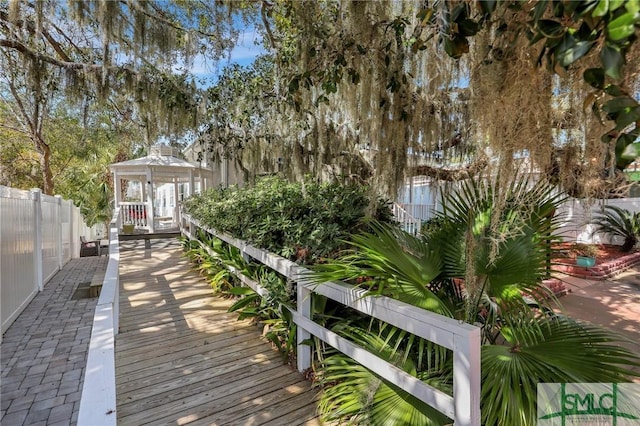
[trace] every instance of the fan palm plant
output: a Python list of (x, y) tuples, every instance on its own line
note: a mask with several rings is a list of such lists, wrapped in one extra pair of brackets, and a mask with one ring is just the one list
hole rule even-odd
[(612, 236), (618, 236), (623, 238), (624, 242), (621, 249), (626, 252), (630, 251), (637, 243), (640, 236), (640, 212), (633, 213), (617, 206), (607, 205), (601, 214), (591, 221), (595, 226), (594, 233), (598, 232)]
[[(535, 424), (536, 384), (540, 382), (621, 381), (630, 373), (625, 366), (638, 362), (633, 353), (615, 344), (616, 338), (606, 331), (558, 316), (551, 316), (529, 306), (530, 297), (536, 299), (535, 306), (544, 306), (549, 293), (540, 283), (546, 274), (547, 243), (554, 238), (556, 220), (553, 215), (557, 206), (563, 199), (550, 185), (519, 181), (500, 191), (484, 183), (469, 182), (443, 200), (442, 227), (421, 239), (387, 226), (377, 226), (373, 233), (354, 237), (352, 250), (336, 261), (317, 267), (317, 281), (336, 280), (359, 282), (373, 293), (386, 295), (437, 313), (478, 325), (482, 328), (482, 415), (484, 424)], [(346, 416), (356, 422), (371, 424), (444, 424), (448, 421), (425, 410), (419, 402), (405, 398), (403, 404), (388, 404), (389, 392), (398, 397), (403, 391), (339, 353), (323, 358), (320, 375), (327, 386), (321, 397), (321, 407), (327, 409), (328, 418)], [(449, 385), (452, 352), (388, 326), (372, 327), (372, 321), (354, 322), (347, 328), (337, 323), (336, 331), (375, 351), (378, 356), (424, 380), (437, 378), (438, 387), (445, 390)], [(349, 383), (354, 384), (351, 395), (344, 389)], [(410, 423), (391, 419), (413, 419)]]

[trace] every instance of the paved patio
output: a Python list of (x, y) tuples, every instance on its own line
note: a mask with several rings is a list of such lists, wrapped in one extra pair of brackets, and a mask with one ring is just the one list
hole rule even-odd
[(89, 282), (104, 275), (108, 256), (73, 259), (59, 271), (4, 334), (1, 346), (1, 411), (0, 422), (1, 426), (38, 425), (67, 425), (76, 424), (87, 353), (97, 298), (69, 300), (78, 284)]
[[(630, 339), (623, 345), (640, 355), (640, 266), (635, 266), (620, 274), (615, 277), (606, 280), (596, 281), (573, 277), (564, 277), (563, 280), (571, 292), (559, 300), (563, 307), (563, 311), (569, 316), (603, 326)], [(640, 374), (640, 366), (633, 369)]]

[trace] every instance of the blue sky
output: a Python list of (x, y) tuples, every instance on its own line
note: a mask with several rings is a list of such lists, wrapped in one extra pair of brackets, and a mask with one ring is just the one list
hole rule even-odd
[[(266, 53), (261, 43), (262, 38), (259, 32), (254, 28), (245, 28), (240, 32), (236, 46), (231, 51), (226, 57), (217, 62), (211, 60), (207, 61), (202, 55), (197, 55), (193, 60), (193, 64), (190, 69), (191, 73), (198, 79), (198, 85), (201, 87), (207, 87), (215, 82), (222, 69), (228, 65), (235, 63), (244, 66), (251, 64), (257, 56)], [(180, 66), (175, 66), (176, 69)]]

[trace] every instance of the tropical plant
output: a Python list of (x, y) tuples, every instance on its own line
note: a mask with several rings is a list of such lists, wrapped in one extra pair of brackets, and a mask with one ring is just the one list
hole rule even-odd
[[(557, 219), (552, 216), (562, 199), (549, 184), (520, 181), (505, 188), (483, 182), (468, 182), (443, 200), (442, 227), (427, 238), (421, 239), (383, 225), (376, 227), (374, 232), (354, 237), (350, 251), (341, 258), (315, 268), (317, 281), (342, 280), (365, 286), (372, 294), (383, 294), (425, 309), (479, 326), (482, 331), (482, 415), (484, 424), (535, 425), (536, 385), (540, 382), (603, 382), (620, 381), (632, 374), (627, 366), (638, 365), (638, 356), (616, 344), (619, 338), (607, 331), (550, 313), (550, 293), (540, 284), (546, 273), (547, 240), (553, 240)], [(376, 424), (443, 424), (443, 420), (423, 409), (420, 403), (410, 398), (403, 399), (403, 391), (338, 352), (322, 359), (318, 373), (325, 387), (320, 404), (327, 419), (350, 419), (357, 423)], [(354, 320), (347, 328), (337, 324), (334, 330), (368, 348), (377, 348), (374, 353), (405, 371), (442, 389), (451, 386), (450, 370), (451, 352), (389, 326)], [(425, 413), (424, 417), (415, 417), (417, 412)], [(402, 399), (404, 403), (388, 404)]]
[(637, 243), (640, 238), (640, 212), (633, 213), (620, 207), (612, 205), (606, 205), (601, 213), (590, 222), (595, 225), (594, 233), (602, 233), (613, 237), (618, 236), (624, 239), (621, 249), (626, 252), (630, 251)]

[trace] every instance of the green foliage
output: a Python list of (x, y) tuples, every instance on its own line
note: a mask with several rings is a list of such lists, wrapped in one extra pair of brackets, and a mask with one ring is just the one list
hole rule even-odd
[(439, 231), (444, 225), (446, 221), (441, 217), (437, 216), (423, 222), (421, 226), (421, 234), (428, 239), (433, 234)]
[[(340, 258), (315, 267), (317, 282), (343, 280), (368, 288), (372, 294), (383, 294), (431, 311), (477, 325), (482, 328), (482, 392), (481, 397), (483, 424), (534, 425), (536, 420), (536, 383), (544, 382), (617, 382), (636, 374), (629, 369), (639, 362), (638, 356), (617, 344), (622, 338), (604, 330), (552, 314), (542, 298), (549, 294), (541, 282), (545, 272), (547, 241), (553, 240), (556, 227), (555, 208), (564, 199), (547, 184), (520, 181), (503, 189), (495, 184), (469, 182), (443, 201), (444, 211), (439, 217), (440, 225), (425, 237), (418, 238), (385, 226), (375, 226), (373, 232), (354, 237), (351, 250)], [(350, 420), (357, 424), (389, 424), (386, 419), (396, 419), (395, 424), (444, 424), (448, 421), (426, 410), (420, 402), (406, 396), (402, 391), (340, 353), (330, 352), (322, 362), (319, 374), (325, 387), (321, 397), (320, 406), (328, 420)], [(345, 325), (344, 320), (335, 322), (333, 329), (407, 372), (436, 387), (450, 392), (451, 352), (390, 326), (354, 318)], [(530, 298), (539, 299), (531, 305)]]
[[(353, 360), (336, 350), (330, 349), (323, 360), (320, 375), (320, 384), (324, 387), (318, 406), (324, 420), (329, 422), (336, 421), (341, 423), (376, 425), (441, 425), (451, 423), (450, 419), (405, 391), (381, 378)], [(375, 321), (369, 329), (349, 323), (338, 323), (332, 330), (409, 374), (414, 375), (435, 388), (450, 393), (452, 389), (451, 358), (434, 359), (427, 369), (418, 370), (414, 362), (412, 342), (404, 333), (398, 333), (396, 329)]]
[[(532, 45), (541, 44), (538, 60), (540, 66), (545, 58), (547, 66), (552, 72), (561, 73), (593, 50), (598, 51), (599, 65), (585, 71), (583, 77), (585, 82), (596, 89), (585, 101), (585, 106), (591, 105), (601, 121), (600, 112), (605, 112), (607, 120), (614, 121), (614, 127), (602, 137), (608, 140), (616, 139), (616, 157), (618, 170), (622, 170), (640, 155), (638, 140), (640, 133), (640, 103), (625, 92), (620, 84), (625, 74), (625, 56), (637, 39), (640, 26), (640, 0), (620, 1), (598, 0), (563, 2), (540, 0), (533, 5), (520, 1), (480, 2), (481, 15), (471, 16), (471, 2), (460, 2), (448, 13), (441, 14), (442, 24), (433, 15), (429, 24), (443, 26), (445, 31), (439, 35), (446, 54), (457, 59), (469, 51), (469, 38), (473, 37), (485, 25), (492, 22), (490, 18), (500, 17), (507, 8), (527, 13), (529, 20), (521, 23), (522, 30)], [(605, 76), (614, 81), (605, 82)]]
[[(210, 190), (203, 194), (190, 197), (185, 203), (186, 211), (206, 226), (225, 232), (265, 249), (300, 262), (312, 262), (320, 258), (333, 255), (340, 249), (351, 233), (366, 229), (369, 217), (385, 222), (391, 222), (391, 213), (385, 201), (372, 198), (365, 187), (349, 184), (329, 183), (319, 184), (307, 178), (303, 183), (290, 183), (279, 177), (261, 178), (254, 187)], [(372, 208), (371, 216), (366, 214)]]
[(593, 233), (599, 232), (613, 237), (618, 236), (623, 238), (624, 242), (622, 246), (622, 251), (629, 251), (634, 248), (640, 237), (640, 212), (633, 213), (625, 209), (612, 205), (604, 206), (603, 212), (593, 219), (592, 223), (596, 226)]

